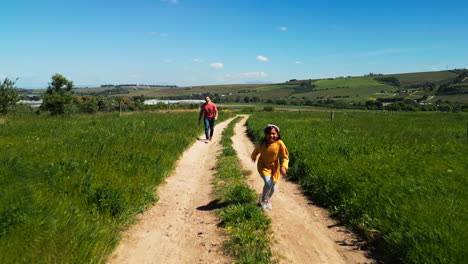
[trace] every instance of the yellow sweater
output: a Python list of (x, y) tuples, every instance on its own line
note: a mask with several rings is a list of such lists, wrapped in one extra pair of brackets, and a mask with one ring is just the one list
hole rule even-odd
[(271, 144), (263, 143), (259, 143), (255, 148), (251, 156), (252, 160), (255, 161), (259, 153), (260, 155), (257, 165), (258, 172), (263, 176), (273, 176), (273, 182), (276, 183), (278, 182), (280, 173), (279, 156), (282, 156), (282, 162), (281, 166), (288, 170), (289, 158), (289, 153), (283, 141), (279, 140)]

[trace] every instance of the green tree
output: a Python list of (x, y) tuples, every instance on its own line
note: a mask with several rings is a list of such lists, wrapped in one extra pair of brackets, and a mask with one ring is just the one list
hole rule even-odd
[(45, 110), (49, 110), (52, 115), (64, 114), (66, 111), (66, 107), (72, 103), (73, 97), (72, 98), (73, 92), (72, 90), (73, 86), (73, 82), (68, 80), (63, 76), (59, 74), (52, 75), (52, 80), (47, 89), (43, 99), (43, 103), (40, 107)]
[(12, 107), (16, 105), (20, 98), (18, 91), (18, 89), (14, 87), (15, 81), (10, 80), (6, 77), (2, 83), (0, 83), (0, 114), (7, 114), (11, 108)]

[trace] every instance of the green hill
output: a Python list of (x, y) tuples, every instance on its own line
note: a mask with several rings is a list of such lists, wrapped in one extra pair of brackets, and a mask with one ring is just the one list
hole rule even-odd
[[(301, 80), (293, 80), (282, 83), (262, 85), (217, 85), (155, 89), (148, 91), (131, 91), (127, 96), (143, 95), (149, 98), (168, 98), (172, 99), (187, 98), (202, 98), (206, 95), (211, 95), (217, 102), (263, 102), (303, 104), (306, 102), (315, 103), (325, 100), (344, 103), (364, 103), (370, 100), (398, 98), (404, 100), (414, 100), (418, 99), (418, 103), (431, 103), (439, 100), (460, 103), (468, 103), (468, 98), (466, 89), (466, 78), (462, 79), (465, 83), (456, 83), (457, 78), (467, 74), (468, 70), (451, 70), (447, 71), (392, 74), (385, 75), (375, 74), (364, 76)], [(451, 92), (439, 93), (439, 89), (443, 88)]]
[(291, 80), (283, 83), (269, 84), (247, 84), (213, 85), (184, 87), (166, 86), (128, 86), (124, 85), (94, 88), (82, 88), (74, 90), (76, 95), (124, 96), (130, 97), (142, 95), (146, 98), (171, 99), (201, 99), (208, 94), (217, 102), (240, 102), (292, 104), (319, 104), (323, 102), (346, 105), (353, 104), (363, 104), (369, 101), (378, 100), (382, 101), (415, 100), (419, 104), (429, 104), (448, 101), (452, 103), (464, 104), (468, 103), (468, 70), (464, 69), (457, 70), (393, 74), (371, 74), (363, 76), (300, 80)]

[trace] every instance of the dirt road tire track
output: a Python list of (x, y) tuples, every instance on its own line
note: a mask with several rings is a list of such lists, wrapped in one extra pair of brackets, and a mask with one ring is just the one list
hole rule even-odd
[[(272, 230), (274, 234), (275, 240), (272, 244), (272, 253), (283, 263), (301, 263), (318, 264), (328, 263), (332, 264), (347, 263), (374, 263), (371, 259), (366, 258), (366, 252), (358, 249), (353, 243), (357, 238), (342, 227), (337, 226), (335, 221), (331, 219), (324, 209), (314, 205), (301, 193), (299, 186), (281, 178), (272, 200), (273, 209), (267, 213), (272, 221)], [(257, 172), (256, 166), (251, 160), (250, 155), (255, 147), (247, 137), (245, 124), (248, 116), (244, 116), (242, 120), (236, 124), (233, 139), (235, 149), (244, 168), (252, 172), (248, 182), (260, 195), (263, 185), (263, 181)]]

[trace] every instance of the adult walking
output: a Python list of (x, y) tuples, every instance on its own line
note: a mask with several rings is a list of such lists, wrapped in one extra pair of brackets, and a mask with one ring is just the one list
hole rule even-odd
[(216, 105), (212, 102), (211, 101), (209, 96), (205, 97), (205, 102), (201, 107), (198, 120), (198, 122), (199, 126), (201, 121), (202, 115), (204, 118), (205, 134), (206, 138), (206, 142), (211, 141), (214, 131), (215, 122), (217, 119), (218, 115), (218, 111)]

